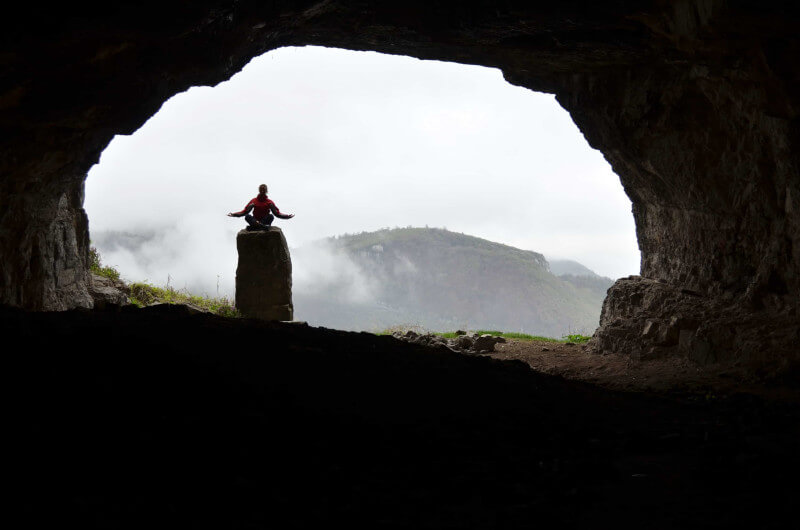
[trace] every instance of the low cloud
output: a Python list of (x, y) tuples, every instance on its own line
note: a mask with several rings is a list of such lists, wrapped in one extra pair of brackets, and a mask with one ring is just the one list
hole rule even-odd
[[(173, 226), (126, 231), (99, 231), (92, 234), (92, 245), (98, 249), (103, 263), (119, 269), (124, 280), (131, 282), (147, 281), (158, 286), (167, 286), (213, 297), (235, 298), (235, 273), (238, 257), (235, 244), (235, 230), (217, 229), (211, 224), (185, 219)], [(291, 249), (293, 275), (293, 295), (299, 299), (317, 299), (331, 303), (369, 305), (378, 303), (381, 286), (379, 277), (366, 271), (343, 252), (337, 251), (328, 239)], [(413, 264), (406, 259), (405, 271), (413, 271)]]
[(99, 250), (103, 264), (116, 267), (127, 282), (146, 281), (158, 286), (169, 285), (174, 288), (208, 296), (233, 298), (235, 290), (235, 276), (236, 256), (235, 241), (223, 225), (200, 218), (178, 220), (174, 225), (157, 227), (149, 226), (140, 230), (134, 227), (130, 230), (120, 231), (92, 231), (92, 244)]
[(377, 303), (380, 290), (380, 279), (366, 272), (347, 255), (335, 249), (330, 240), (322, 240), (291, 250), (293, 270), (293, 293), (297, 296), (312, 296), (327, 299), (335, 303), (368, 304)]

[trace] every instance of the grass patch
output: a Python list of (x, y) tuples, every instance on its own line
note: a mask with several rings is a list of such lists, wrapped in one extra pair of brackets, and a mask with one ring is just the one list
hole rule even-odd
[[(196, 295), (183, 291), (176, 290), (168, 286), (163, 288), (155, 286), (146, 282), (137, 282), (127, 285), (128, 297), (132, 304), (141, 308), (157, 303), (182, 304), (191, 305), (220, 316), (234, 318), (241, 317), (240, 312), (234, 307), (233, 302), (224, 297), (216, 298)], [(117, 281), (121, 281), (119, 271), (113, 267), (103, 266), (99, 253), (95, 247), (90, 247), (89, 253), (90, 263), (90, 272)]]
[(101, 260), (99, 253), (96, 248), (90, 246), (89, 253), (89, 267), (91, 272), (97, 275), (108, 278), (115, 281), (120, 281), (120, 273), (116, 268), (108, 266), (103, 266)]
[(192, 305), (220, 316), (229, 317), (241, 317), (240, 313), (236, 310), (231, 301), (225, 297), (217, 298), (205, 297), (167, 287), (163, 288), (154, 286), (145, 282), (135, 282), (128, 286), (130, 291), (129, 298), (131, 303), (139, 307), (145, 307), (157, 303), (180, 304)]
[(562, 342), (571, 342), (579, 344), (588, 342), (591, 338), (591, 336), (587, 336), (579, 334), (570, 334), (564, 336)]

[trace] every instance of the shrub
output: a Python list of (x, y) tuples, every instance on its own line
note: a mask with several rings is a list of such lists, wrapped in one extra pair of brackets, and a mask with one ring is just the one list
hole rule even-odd
[(116, 281), (120, 281), (120, 274), (117, 269), (109, 266), (102, 266), (102, 265), (99, 253), (95, 247), (90, 246), (89, 253), (89, 268), (91, 272), (97, 275), (105, 277)]
[(564, 335), (562, 341), (566, 342), (579, 343), (585, 343), (587, 342), (592, 338), (589, 336), (578, 334), (567, 334), (569, 335)]

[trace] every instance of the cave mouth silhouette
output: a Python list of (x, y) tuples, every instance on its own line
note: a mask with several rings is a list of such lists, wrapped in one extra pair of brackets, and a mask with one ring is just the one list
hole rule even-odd
[[(240, 224), (220, 217), (220, 212), (239, 210), (261, 180), (270, 183), (270, 195), (283, 210), (303, 212), (290, 222), (279, 222), (294, 247), (328, 236), (369, 231), (389, 226), (447, 226), (452, 230), (558, 257), (571, 257), (613, 278), (638, 273), (639, 259), (629, 201), (608, 163), (592, 149), (553, 97), (510, 85), (496, 69), (337, 49), (306, 47), (276, 49), (253, 59), (244, 69), (216, 87), (197, 87), (173, 97), (132, 136), (116, 136), (87, 176), (85, 203), (93, 245), (99, 249), (105, 263), (116, 266), (128, 280), (161, 280), (194, 292), (232, 297), (236, 255), (233, 236)], [(512, 330), (559, 337), (574, 329), (590, 335), (597, 324), (602, 300), (593, 296), (593, 316), (576, 300), (578, 317), (544, 328), (534, 323), (514, 325)], [(330, 277), (297, 269), (318, 267), (295, 259), (295, 292), (311, 291), (310, 282), (332, 282)], [(331, 276), (354, 268), (334, 261)], [(477, 329), (495, 329), (497, 324), (472, 320)], [(385, 322), (381, 329), (410, 322)], [(314, 324), (338, 327), (336, 323), (323, 320)], [(568, 297), (583, 292), (569, 287)], [(346, 329), (371, 329), (350, 324)]]
[(220, 84), (264, 51), (292, 45), (321, 45), (499, 67), (509, 83), (552, 94), (567, 109), (591, 146), (601, 151), (619, 176), (632, 205), (641, 256), (640, 277), (620, 280), (609, 292), (594, 343), (596, 351), (626, 351), (651, 357), (682, 355), (704, 363), (761, 362), (765, 356), (762, 337), (768, 337), (768, 362), (784, 366), (797, 362), (800, 242), (797, 129), (798, 16), (781, 4), (697, 2), (604, 5), (575, 2), (564, 4), (477, 4), (455, 8), (447, 4), (414, 3), (369, 5), (334, 0), (316, 4), (293, 0), (278, 4), (239, 3), (215, 7), (162, 4), (157, 23), (149, 11), (127, 3), (105, 11), (43, 10), (26, 6), (7, 30), (2, 97), (3, 150), (14, 155), (0, 159), (2, 179), (0, 302), (29, 310), (61, 310), (93, 306), (88, 283), (88, 221), (82, 206), (85, 174), (115, 134), (132, 134), (174, 94), (191, 87)]
[[(0, 331), (11, 347), (5, 356), (10, 382), (13, 504), (32, 528), (60, 526), (139, 528), (166, 520), (174, 527), (253, 528), (286, 518), (281, 527), (317, 527), (335, 524), (393, 528), (586, 527), (778, 527), (796, 518), (799, 469), (797, 403), (782, 395), (773, 401), (742, 392), (655, 397), (609, 392), (532, 372), (519, 364), (420, 351), (386, 337), (188, 315), (173, 307), (112, 311), (63, 310), (92, 307), (87, 291), (88, 221), (81, 207), (85, 174), (115, 134), (133, 133), (175, 92), (225, 81), (253, 57), (280, 46), (318, 44), (496, 66), (514, 84), (555, 94), (592, 145), (605, 153), (631, 198), (642, 255), (642, 277), (618, 281), (608, 296), (596, 346), (637, 356), (672, 355), (737, 364), (752, 378), (767, 376), (767, 387), (797, 383), (800, 222), (797, 116), (800, 19), (781, 2), (495, 2), (485, 3), (324, 1), (247, 2), (118, 4), (99, 10), (89, 6), (20, 4), (26, 15), (6, 17), (0, 109), (4, 158), (0, 156)], [(265, 342), (273, 351), (240, 348)]]

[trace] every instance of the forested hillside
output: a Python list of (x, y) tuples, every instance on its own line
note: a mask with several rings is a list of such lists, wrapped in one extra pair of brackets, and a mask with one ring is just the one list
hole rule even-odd
[[(559, 337), (570, 332), (591, 333), (597, 325), (603, 297), (612, 280), (596, 276), (572, 276), (561, 279), (550, 272), (549, 264), (543, 255), (443, 229), (421, 228), (404, 228), (342, 236), (325, 240), (292, 251), (293, 261), (300, 263), (331, 252), (337, 259), (319, 260), (317, 282), (301, 282), (294, 296), (296, 319), (308, 320), (312, 324), (353, 330), (376, 330), (398, 325), (418, 325), (429, 329), (444, 330), (459, 328), (515, 331)], [(341, 260), (347, 260), (347, 274), (343, 273)], [(326, 276), (325, 267), (337, 268)]]

